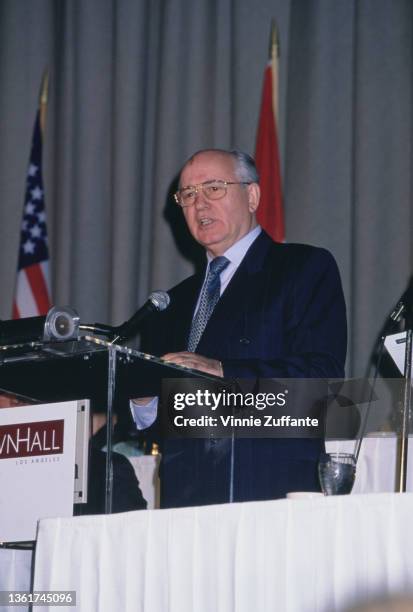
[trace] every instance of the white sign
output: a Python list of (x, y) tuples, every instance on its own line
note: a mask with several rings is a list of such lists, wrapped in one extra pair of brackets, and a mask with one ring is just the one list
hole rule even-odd
[(36, 540), (37, 521), (42, 518), (72, 516), (73, 512), (73, 498), (76, 437), (77, 401), (49, 404), (34, 405), (0, 409), (0, 542), (11, 542)]
[(404, 375), (405, 362), (406, 344), (406, 332), (400, 332), (400, 333), (389, 335), (385, 338), (385, 346), (397, 367), (402, 375)]

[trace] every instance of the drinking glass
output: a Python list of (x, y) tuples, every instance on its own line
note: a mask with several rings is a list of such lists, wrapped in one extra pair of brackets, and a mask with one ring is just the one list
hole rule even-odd
[(325, 495), (336, 495), (347, 494), (351, 492), (354, 483), (356, 471), (356, 460), (354, 454), (334, 452), (332, 453), (324, 453), (320, 456), (318, 469), (319, 473), (319, 478), (322, 490)]

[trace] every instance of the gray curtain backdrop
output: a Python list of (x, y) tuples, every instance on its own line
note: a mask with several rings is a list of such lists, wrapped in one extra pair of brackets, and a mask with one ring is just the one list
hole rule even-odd
[(407, 0), (135, 0), (0, 0), (0, 256), (1, 318), (10, 318), (14, 287), (27, 164), (42, 71), (49, 67), (50, 89), (44, 157), (44, 168), (54, 303), (77, 307), (83, 321), (119, 323), (130, 316), (154, 288), (167, 289), (194, 270), (185, 250), (186, 241), (175, 237), (179, 219), (167, 195), (181, 164), (194, 150), (205, 147), (237, 147), (253, 153), (271, 18), (277, 19), (281, 39), (280, 134), (288, 241), (311, 243), (331, 249), (339, 264), (347, 301), (349, 322), (348, 374), (363, 375), (377, 333), (384, 319), (406, 285), (412, 270), (412, 154), (413, 2)]

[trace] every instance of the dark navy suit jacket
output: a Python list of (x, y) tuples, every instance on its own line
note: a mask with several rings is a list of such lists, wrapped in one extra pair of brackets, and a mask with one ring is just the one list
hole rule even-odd
[[(345, 304), (338, 269), (331, 254), (323, 249), (297, 244), (276, 244), (263, 231), (253, 243), (217, 304), (197, 347), (197, 353), (223, 362), (225, 377), (252, 378), (343, 378), (347, 339)], [(318, 490), (317, 463), (323, 441), (311, 439), (236, 439), (232, 451), (231, 440), (165, 440), (161, 473), (161, 505), (167, 507), (222, 503), (230, 500), (231, 451), (232, 453), (233, 485), (233, 501), (274, 499), (294, 490)], [(170, 291), (171, 302), (168, 309), (155, 315), (143, 335), (142, 349), (159, 356), (165, 353), (186, 350), (191, 321), (204, 276), (200, 274), (188, 278)]]

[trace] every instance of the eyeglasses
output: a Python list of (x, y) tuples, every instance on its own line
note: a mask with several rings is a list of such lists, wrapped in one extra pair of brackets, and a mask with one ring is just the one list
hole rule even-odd
[(228, 186), (231, 185), (249, 185), (251, 182), (242, 181), (238, 182), (218, 180), (212, 180), (196, 185), (189, 186), (179, 190), (174, 194), (174, 198), (177, 204), (183, 208), (193, 206), (195, 203), (197, 195), (202, 191), (206, 199), (212, 201), (221, 199), (226, 195)]

